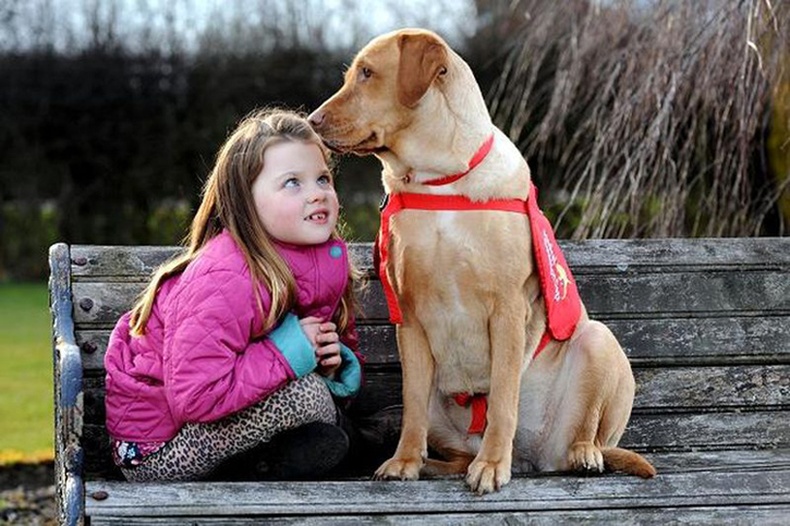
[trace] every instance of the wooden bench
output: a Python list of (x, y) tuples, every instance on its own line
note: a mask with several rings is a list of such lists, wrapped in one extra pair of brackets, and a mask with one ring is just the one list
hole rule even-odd
[[(486, 521), (545, 524), (568, 521), (660, 523), (661, 522), (790, 524), (790, 239), (606, 240), (562, 243), (591, 315), (610, 324), (631, 359), (638, 385), (633, 415), (621, 444), (645, 454), (656, 466), (660, 475), (650, 481), (612, 473), (595, 478), (561, 474), (519, 474), (498, 493), (478, 497), (469, 492), (462, 480), (374, 481), (364, 478), (300, 482), (222, 482), (131, 484), (122, 481), (111, 462), (104, 422), (104, 352), (111, 328), (139, 292), (154, 268), (175, 253), (175, 247), (53, 246), (50, 253), (54, 348), (56, 421), (56, 472), (60, 519), (69, 524), (156, 524), (175, 523), (248, 524), (271, 520), (283, 524), (359, 524), (371, 522), (441, 525)], [(393, 328), (387, 322), (381, 285), (374, 279), (362, 299), (365, 315), (359, 321), (360, 338), (367, 357), (366, 386), (354, 405), (355, 418), (400, 401), (400, 374)], [(370, 244), (351, 247), (362, 268), (371, 269)]]

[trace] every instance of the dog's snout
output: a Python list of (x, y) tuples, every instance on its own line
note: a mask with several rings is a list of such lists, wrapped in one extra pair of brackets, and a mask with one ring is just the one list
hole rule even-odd
[(308, 121), (310, 125), (317, 129), (322, 125), (325, 119), (325, 114), (324, 110), (318, 109), (310, 114), (308, 117)]

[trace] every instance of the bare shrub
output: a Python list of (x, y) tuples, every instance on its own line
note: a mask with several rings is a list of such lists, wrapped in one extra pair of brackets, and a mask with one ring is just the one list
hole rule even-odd
[[(782, 230), (776, 203), (790, 182), (787, 174), (773, 182), (768, 175), (768, 160), (763, 155), (773, 97), (787, 97), (788, 90), (779, 88), (788, 82), (788, 3), (763, 0), (671, 0), (606, 2), (583, 0), (523, 0), (516, 2), (508, 20), (520, 20), (520, 28), (500, 78), (489, 96), (495, 120), (528, 156), (537, 183), (555, 203), (556, 222), (562, 236), (576, 238), (601, 237), (740, 236), (765, 234), (767, 217), (780, 222), (772, 231)], [(787, 157), (790, 138), (782, 137), (777, 151)]]

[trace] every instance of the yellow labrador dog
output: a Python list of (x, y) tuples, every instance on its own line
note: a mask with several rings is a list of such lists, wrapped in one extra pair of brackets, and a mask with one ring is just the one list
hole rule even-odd
[[(402, 364), (404, 414), (399, 444), (393, 457), (376, 470), (377, 478), (416, 479), (421, 474), (465, 473), (470, 488), (479, 493), (496, 491), (510, 480), (513, 464), (520, 471), (589, 471), (618, 470), (648, 478), (656, 474), (652, 464), (636, 453), (616, 447), (630, 417), (635, 385), (629, 362), (615, 337), (605, 325), (589, 319), (580, 302), (570, 333), (559, 339), (548, 330), (546, 294), (562, 298), (572, 280), (562, 261), (551, 260), (547, 268), (555, 286), (554, 292), (542, 292), (526, 203), (531, 194), (530, 170), (516, 146), (493, 125), (478, 86), (468, 65), (434, 32), (408, 28), (375, 38), (359, 52), (346, 74), (343, 87), (309, 117), (312, 124), (329, 147), (337, 151), (376, 155), (383, 164), (383, 184), (388, 195), (400, 204), (383, 218), (379, 242), (383, 263), (382, 279), (397, 328), (397, 340)], [(426, 459), (429, 443), (445, 460)], [(520, 202), (521, 214), (507, 207)]]

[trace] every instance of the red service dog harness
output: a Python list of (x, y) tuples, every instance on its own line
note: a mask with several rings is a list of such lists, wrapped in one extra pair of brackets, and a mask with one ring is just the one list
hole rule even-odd
[[(525, 214), (529, 218), (532, 237), (532, 244), (547, 312), (547, 327), (533, 356), (534, 360), (552, 339), (564, 342), (573, 334), (581, 313), (581, 303), (576, 284), (565, 259), (558, 245), (551, 225), (537, 205), (537, 188), (532, 184), (526, 201), (518, 199), (496, 199), (482, 202), (474, 201), (463, 195), (436, 195), (412, 193), (402, 193), (387, 195), (381, 209), (381, 225), (375, 244), (374, 265), (379, 274), (385, 294), (391, 323), (402, 324), (402, 314), (398, 304), (397, 297), (387, 275), (386, 268), (389, 257), (390, 218), (402, 210), (465, 211), (499, 211)], [(485, 418), (487, 406), (485, 394), (462, 393), (454, 396), (455, 401), (462, 406), (472, 405), (472, 421), (468, 431), (471, 434), (482, 433), (485, 427)], [(423, 183), (435, 186), (449, 184), (461, 178), (478, 165), (490, 151), (493, 141), (492, 134), (471, 160), (467, 171)]]

